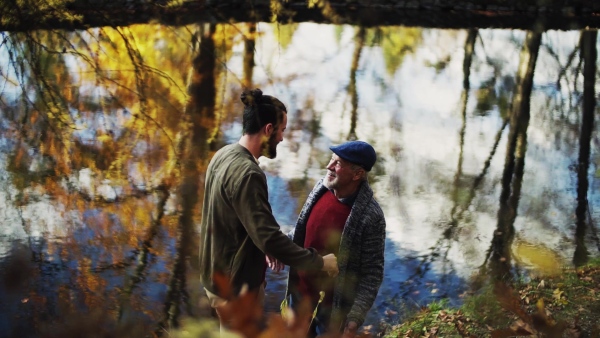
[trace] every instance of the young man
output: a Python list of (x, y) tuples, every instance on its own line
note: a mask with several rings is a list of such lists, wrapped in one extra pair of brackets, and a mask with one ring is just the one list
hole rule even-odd
[[(338, 275), (337, 258), (333, 255), (320, 256), (314, 249), (306, 249), (293, 243), (281, 230), (272, 213), (268, 199), (267, 180), (257, 161), (260, 156), (272, 158), (276, 157), (276, 147), (283, 139), (282, 135), (287, 126), (287, 114), (285, 106), (276, 98), (263, 94), (259, 89), (243, 92), (241, 98), (245, 106), (243, 116), (243, 134), (238, 143), (225, 146), (214, 155), (207, 168), (202, 219), (200, 227), (200, 265), (201, 280), (211, 304), (222, 319), (219, 308), (227, 302), (226, 296), (227, 290), (220, 290), (215, 279), (216, 274), (228, 278), (230, 284), (228, 288), (237, 296), (244, 285), (256, 296), (258, 302), (264, 301), (264, 283), (267, 264), (265, 254), (285, 264), (301, 270), (324, 271), (332, 275)], [(222, 327), (228, 325), (221, 320)]]
[[(296, 244), (317, 249), (320, 254), (334, 254), (338, 257), (339, 271), (337, 278), (316, 272), (298, 271), (292, 267), (290, 270), (286, 295), (292, 307), (298, 306), (301, 298), (308, 297), (312, 302), (313, 308), (318, 305), (318, 312), (309, 333), (313, 337), (328, 332), (343, 332), (343, 337), (354, 337), (374, 301), (383, 278), (385, 231), (385, 222), (384, 215), (367, 181), (367, 172), (371, 170), (376, 160), (376, 154), (372, 146), (363, 141), (351, 141), (331, 148), (333, 155), (327, 167), (327, 175), (317, 183), (308, 197), (300, 214), (294, 230), (290, 235)], [(319, 291), (324, 291), (325, 295), (323, 302), (319, 304)]]

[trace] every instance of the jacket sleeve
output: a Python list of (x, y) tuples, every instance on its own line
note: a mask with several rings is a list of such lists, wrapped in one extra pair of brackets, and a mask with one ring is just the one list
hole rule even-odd
[(263, 173), (253, 172), (242, 177), (238, 183), (232, 197), (233, 207), (254, 244), (263, 252), (273, 257), (286, 265), (302, 270), (320, 270), (323, 266), (323, 258), (313, 249), (305, 249), (293, 243), (291, 239), (282, 232), (279, 225), (275, 219), (269, 202), (266, 178)]
[(356, 322), (358, 326), (362, 325), (369, 310), (372, 306), (377, 294), (383, 279), (384, 267), (385, 233), (385, 220), (383, 216), (379, 216), (381, 217), (367, 227), (361, 238), (361, 268), (359, 274), (354, 302), (346, 319), (346, 323), (352, 321)]

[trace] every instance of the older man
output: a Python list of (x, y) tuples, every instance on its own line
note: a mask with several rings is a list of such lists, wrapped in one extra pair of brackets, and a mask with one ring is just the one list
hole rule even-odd
[[(385, 231), (385, 221), (383, 212), (374, 196), (367, 180), (367, 174), (376, 162), (376, 153), (372, 146), (363, 141), (352, 141), (330, 147), (333, 154), (327, 167), (327, 174), (314, 187), (303, 207), (291, 236), (296, 244), (314, 248), (321, 254), (334, 254), (338, 257), (339, 275), (335, 278), (319, 272), (299, 271), (292, 267), (290, 270), (286, 295), (292, 307), (297, 307), (301, 298), (310, 298), (314, 307), (318, 306), (317, 316), (313, 321), (309, 335), (316, 336), (328, 331), (339, 331), (348, 337), (354, 337), (374, 301), (383, 278)], [(324, 299), (319, 303), (321, 290), (325, 293)]]

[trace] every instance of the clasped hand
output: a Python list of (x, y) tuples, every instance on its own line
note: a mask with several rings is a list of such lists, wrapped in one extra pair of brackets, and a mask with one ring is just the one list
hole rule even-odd
[(323, 262), (324, 262), (322, 270), (323, 271), (327, 272), (330, 277), (335, 277), (338, 275), (339, 271), (337, 260), (336, 256), (333, 254), (330, 254), (323, 256)]
[(266, 260), (267, 266), (273, 270), (275, 272), (279, 272), (283, 270), (284, 270), (285, 266), (284, 264), (273, 257), (268, 255), (266, 255)]
[[(330, 277), (336, 277), (339, 272), (336, 255), (332, 254), (327, 255), (323, 256), (323, 260), (324, 264), (323, 263), (322, 271), (327, 272)], [(279, 272), (285, 269), (285, 265), (270, 255), (266, 255), (266, 260), (268, 267), (272, 269), (275, 272)]]

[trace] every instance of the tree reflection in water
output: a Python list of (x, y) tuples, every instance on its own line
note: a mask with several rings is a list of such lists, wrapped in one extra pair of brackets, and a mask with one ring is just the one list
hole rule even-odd
[[(367, 325), (399, 317), (404, 306), (422, 305), (446, 297), (457, 304), (473, 274), (502, 278), (531, 271), (510, 251), (516, 237), (544, 244), (578, 265), (599, 252), (593, 209), (600, 203), (595, 187), (598, 137), (593, 132), (595, 53), (596, 34), (583, 32), (583, 69), (579, 65), (577, 32), (512, 32), (488, 29), (440, 30), (406, 27), (354, 27), (295, 23), (287, 25), (257, 23), (235, 24), (200, 23), (187, 26), (140, 25), (72, 31), (3, 32), (0, 51), (7, 63), (0, 68), (2, 77), (0, 137), (2, 224), (6, 224), (0, 237), (0, 264), (4, 272), (0, 289), (0, 311), (10, 319), (0, 320), (0, 331), (34, 333), (93, 330), (76, 324), (92, 320), (110, 332), (160, 334), (177, 326), (184, 317), (209, 315), (209, 310), (198, 304), (202, 291), (195, 276), (197, 248), (194, 228), (199, 222), (204, 170), (214, 151), (240, 137), (239, 90), (250, 85), (281, 97), (289, 107), (289, 127), (276, 160), (260, 160), (267, 174), (274, 211), (285, 229), (289, 229), (313, 184), (323, 175), (331, 144), (358, 137), (374, 144), (380, 158), (370, 178), (387, 216), (386, 277)], [(268, 274), (268, 309), (276, 310), (285, 287), (285, 275)], [(567, 166), (576, 162), (577, 182), (573, 181)], [(510, 56), (522, 49), (520, 59)]]

